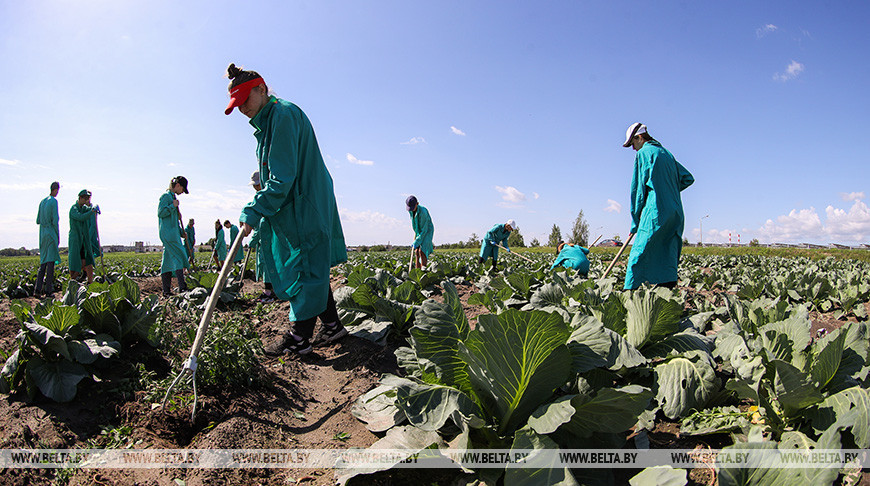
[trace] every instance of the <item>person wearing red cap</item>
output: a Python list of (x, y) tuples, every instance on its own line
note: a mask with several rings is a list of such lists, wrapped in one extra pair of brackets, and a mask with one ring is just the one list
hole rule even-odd
[(161, 195), (158, 205), (159, 236), (163, 246), (161, 266), (162, 292), (165, 298), (171, 295), (171, 289), (172, 273), (176, 275), (180, 292), (188, 291), (184, 279), (183, 270), (190, 267), (185, 249), (180, 239), (187, 236), (181, 226), (178, 207), (180, 203), (176, 196), (183, 193), (188, 195), (188, 180), (181, 175), (172, 179), (166, 192)]
[(245, 71), (231, 64), (228, 68), (230, 102), (225, 111), (228, 116), (235, 107), (248, 118), (255, 131), (261, 188), (244, 208), (240, 218), (243, 234), (247, 236), (254, 228), (258, 229), (265, 277), (272, 285), (276, 296), (290, 303), (289, 318), (293, 326), (277, 340), (265, 346), (266, 353), (273, 355), (292, 353), (303, 355), (312, 352), (312, 337), (317, 318), (323, 323), (319, 339), (325, 343), (333, 342), (348, 334), (340, 322), (330, 284), (330, 267), (347, 261), (347, 251), (336, 204), (332, 179), (323, 161), (311, 122), (302, 110), (293, 103), (271, 96), (262, 77), (254, 71)]

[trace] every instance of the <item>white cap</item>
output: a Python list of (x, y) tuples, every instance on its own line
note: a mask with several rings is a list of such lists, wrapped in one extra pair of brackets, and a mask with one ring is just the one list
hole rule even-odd
[(510, 226), (513, 230), (514, 229), (516, 228), (516, 224), (514, 220), (513, 219), (509, 219), (506, 223), (506, 226)]
[(627, 147), (631, 146), (631, 141), (635, 136), (643, 133), (647, 133), (647, 127), (639, 122), (636, 122), (629, 126), (626, 132), (626, 139), (622, 147)]
[(251, 176), (251, 181), (249, 185), (255, 186), (257, 185), (261, 185), (260, 176), (260, 175), (259, 171), (254, 171)]

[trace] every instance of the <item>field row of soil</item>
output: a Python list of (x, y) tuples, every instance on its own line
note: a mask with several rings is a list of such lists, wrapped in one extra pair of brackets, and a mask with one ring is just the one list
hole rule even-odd
[[(385, 348), (351, 335), (333, 345), (318, 348), (305, 358), (260, 356), (262, 386), (237, 388), (217, 386), (200, 389), (196, 420), (191, 422), (189, 404), (166, 410), (156, 408), (165, 389), (156, 393), (124, 387), (134, 370), (132, 362), (141, 363), (159, 381), (177, 372), (160, 351), (140, 343), (97, 383), (85, 379), (74, 401), (59, 405), (40, 396), (31, 402), (19, 394), (0, 398), (0, 448), (85, 448), (89, 447), (209, 449), (366, 448), (379, 438), (351, 415), (351, 406), (358, 397), (374, 387), (382, 373), (400, 373), (393, 352), (400, 343), (393, 339)], [(31, 469), (11, 469), (0, 472), (0, 484), (26, 485), (31, 484), (184, 484), (188, 486), (203, 484), (297, 484), (326, 485), (335, 484), (332, 470), (264, 469), (176, 469), (84, 470), (62, 471)], [(255, 316), (256, 303), (250, 297), (261, 293), (263, 284), (245, 281), (241, 300), (217, 310), (215, 320), (226, 315), (241, 316), (252, 324), (265, 344), (287, 329), (288, 304), (279, 302), (268, 304)], [(721, 437), (681, 438), (677, 423), (659, 422), (648, 437), (651, 446), (666, 448), (715, 448), (729, 443)], [(404, 484), (425, 479), (425, 484), (450, 484), (455, 477), (444, 470), (428, 474), (406, 470), (367, 478), (366, 484)], [(6, 299), (0, 302), (0, 348), (10, 350), (19, 328)], [(468, 298), (476, 289), (470, 285), (458, 285), (459, 294), (472, 325), (486, 308), (466, 305)], [(694, 484), (713, 484), (716, 478), (710, 469), (695, 469), (689, 475)], [(159, 278), (136, 279), (144, 295), (161, 292)], [(829, 316), (814, 314), (814, 328), (833, 329), (843, 324)], [(179, 330), (199, 324), (171, 316), (173, 329)], [(25, 299), (33, 306), (37, 299)]]

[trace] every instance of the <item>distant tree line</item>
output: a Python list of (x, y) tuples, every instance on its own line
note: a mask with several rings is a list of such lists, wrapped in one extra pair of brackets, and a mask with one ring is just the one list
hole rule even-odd
[(30, 251), (23, 247), (17, 249), (11, 248), (7, 248), (0, 250), (0, 256), (27, 256), (32, 255)]

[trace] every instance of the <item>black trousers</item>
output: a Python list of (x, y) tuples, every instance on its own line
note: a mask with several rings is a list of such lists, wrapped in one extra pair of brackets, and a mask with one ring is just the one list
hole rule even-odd
[[(162, 286), (162, 290), (164, 294), (170, 294), (171, 292), (172, 275), (171, 272), (165, 272), (161, 274)], [(182, 292), (187, 291), (187, 287), (185, 283), (182, 269), (179, 269), (174, 272), (178, 281), (179, 289)]]
[(337, 311), (336, 304), (331, 287), (328, 296), (327, 306), (326, 310), (317, 316), (301, 321), (297, 321), (293, 323), (293, 333), (296, 335), (310, 340), (312, 338), (317, 318), (319, 317), (322, 323), (339, 323), (339, 317)]
[(35, 293), (38, 294), (43, 291), (46, 293), (52, 293), (54, 289), (54, 270), (55, 262), (48, 262), (40, 265), (38, 270), (35, 289)]

